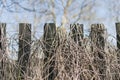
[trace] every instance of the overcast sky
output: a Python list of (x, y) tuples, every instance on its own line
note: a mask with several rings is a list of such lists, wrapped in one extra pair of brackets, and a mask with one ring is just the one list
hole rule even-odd
[[(36, 1), (34, 0), (26, 0), (20, 1), (22, 0), (18, 0), (15, 2), (20, 2), (19, 6), (17, 5), (15, 4), (18, 4), (19, 3), (14, 4), (14, 5), (10, 6), (10, 8), (5, 7), (1, 5), (0, 8), (0, 22), (8, 23), (7, 24), (7, 31), (9, 36), (14, 35), (16, 33), (18, 33), (18, 29), (19, 23), (32, 23), (33, 28), (34, 28), (36, 32), (37, 30), (36, 35), (39, 39), (39, 36), (43, 34), (43, 27), (45, 22), (51, 22), (51, 20), (49, 19), (44, 19), (47, 15), (48, 14), (41, 15), (40, 12), (43, 12), (44, 14), (45, 11), (50, 9), (51, 7), (46, 4), (44, 5), (43, 6), (41, 2), (41, 5), (37, 4), (40, 3), (38, 2), (43, 0), (36, 0), (37, 1), (33, 3), (32, 1)], [(86, 20), (85, 20), (81, 22), (78, 23), (83, 23), (85, 26), (84, 27), (86, 33), (87, 33), (90, 25), (96, 23), (103, 23), (107, 29), (108, 33), (108, 34), (112, 35), (109, 37), (109, 40), (115, 39), (112, 36), (114, 36), (115, 38), (116, 33), (115, 26), (115, 22), (116, 22), (113, 17), (116, 15), (112, 15), (111, 11), (110, 10), (111, 5), (113, 4), (112, 1), (114, 0), (95, 0), (96, 5), (92, 9), (95, 14), (96, 14), (94, 19), (93, 17), (93, 19), (90, 24), (85, 25), (85, 23), (90, 21)], [(57, 17), (56, 15), (56, 22), (58, 23), (55, 23), (59, 26), (61, 21), (63, 12), (62, 11), (62, 7), (58, 4), (60, 4), (59, 0), (55, 0), (55, 6), (59, 7), (55, 9)], [(6, 0), (3, 4), (8, 6), (12, 4), (12, 2), (10, 1), (14, 1), (16, 0)], [(77, 0), (77, 4), (76, 3), (73, 7), (76, 5), (82, 5), (79, 3), (84, 0)], [(23, 10), (26, 9), (27, 8), (33, 10), (33, 11), (29, 11)], [(116, 42), (117, 41), (113, 40), (112, 44), (116, 44)], [(20, 5), (25, 5), (23, 6), (22, 6), (24, 9), (22, 9)], [(19, 12), (17, 12), (12, 12), (12, 9), (13, 11), (15, 10)], [(34, 9), (39, 10), (35, 12), (34, 12)], [(10, 9), (11, 11), (8, 10)], [(22, 11), (20, 12), (18, 11)], [(37, 27), (36, 29), (35, 27)], [(119, 3), (118, 4), (119, 6)]]
[[(0, 12), (1, 10), (0, 17), (0, 22), (4, 22), (7, 23), (7, 31), (16, 31), (16, 28), (18, 31), (18, 23), (24, 22), (25, 23), (32, 23), (33, 26), (35, 27), (35, 26), (37, 27), (37, 31), (43, 32), (43, 26), (44, 24), (41, 23), (45, 23), (45, 20), (43, 19), (39, 20), (40, 16), (39, 13), (35, 12), (24, 11), (24, 9), (22, 12), (22, 9), (18, 7), (17, 6), (18, 11), (21, 10), (21, 12), (16, 13), (8, 11), (6, 8), (2, 7), (1, 6)], [(93, 18), (92, 22), (90, 23), (92, 24), (88, 24), (89, 26), (94, 23), (101, 23), (105, 24), (105, 26), (107, 29), (108, 33), (115, 36), (115, 20), (113, 20), (113, 16), (112, 18), (109, 8), (110, 7), (112, 3), (111, 4), (110, 0), (96, 0), (96, 4), (93, 8), (93, 10), (96, 14), (96, 18)], [(24, 1), (18, 0), (19, 3), (21, 1), (21, 5), (26, 5), (22, 7), (33, 9), (33, 5), (31, 5), (32, 1), (33, 0), (24, 0)], [(63, 9), (61, 8), (57, 9), (56, 10), (56, 15), (57, 13), (56, 21), (57, 23), (55, 24), (59, 25), (61, 21), (62, 15), (63, 12), (59, 10)], [(36, 9), (40, 9), (37, 7), (44, 7), (45, 9), (45, 5), (37, 6), (37, 1), (34, 5), (35, 10)], [(56, 1), (56, 5), (59, 7), (62, 7), (58, 5), (60, 4), (58, 0), (54, 0)], [(10, 5), (11, 4), (11, 0), (6, 0), (7, 3), (5, 3)], [(88, 26), (84, 26), (85, 30), (86, 32), (89, 27)], [(11, 5), (11, 8), (16, 6), (17, 5), (13, 5), (12, 7)], [(38, 21), (34, 20), (38, 17), (38, 19), (37, 19)], [(81, 0), (78, 0), (78, 2), (81, 2)], [(86, 20), (86, 21), (83, 22), (90, 22)], [(43, 24), (41, 25), (37, 25), (39, 24)], [(48, 21), (50, 20), (46, 21), (47, 22), (50, 22)], [(14, 8), (13, 9), (14, 11)]]

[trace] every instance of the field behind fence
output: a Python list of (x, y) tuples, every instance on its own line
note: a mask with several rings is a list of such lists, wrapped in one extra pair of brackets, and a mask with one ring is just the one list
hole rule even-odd
[(12, 60), (8, 58), (8, 47), (6, 35), (6, 30), (7, 24), (5, 23), (0, 23), (0, 80), (120, 80), (120, 61), (119, 57), (120, 57), (119, 51), (120, 47), (120, 23), (115, 23), (116, 29), (116, 33), (117, 49), (106, 40), (105, 33), (106, 30), (104, 24), (92, 24), (90, 29), (90, 33), (88, 37), (84, 37), (84, 25), (82, 24), (70, 24), (70, 32), (66, 31), (65, 27), (58, 27), (53, 23), (46, 23), (44, 26), (44, 31), (42, 39), (35, 40), (32, 40), (32, 36), (33, 38), (31, 27), (32, 29), (32, 25), (28, 23), (20, 23), (19, 26), (19, 31), (18, 38), (16, 41), (19, 49), (18, 50), (18, 60)]

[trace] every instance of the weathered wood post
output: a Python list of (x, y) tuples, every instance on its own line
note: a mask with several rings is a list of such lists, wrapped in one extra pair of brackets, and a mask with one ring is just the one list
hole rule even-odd
[(20, 79), (25, 79), (25, 74), (27, 74), (27, 70), (29, 63), (28, 65), (29, 61), (29, 57), (31, 50), (31, 24), (25, 23), (20, 23), (19, 26), (19, 49), (18, 58), (18, 62), (20, 69), (19, 67), (20, 70), (19, 71), (20, 75), (19, 73), (20, 77)]
[[(118, 51), (117, 54), (118, 64), (120, 64), (120, 22), (115, 24), (116, 26), (116, 33), (117, 43), (117, 47)], [(119, 74), (120, 71), (117, 69), (115, 71), (116, 74), (113, 74), (113, 76), (114, 80), (119, 80), (120, 79)]]
[(104, 80), (105, 76), (105, 69), (106, 71), (105, 63), (105, 59), (104, 61), (105, 57), (104, 53), (105, 43), (104, 34), (105, 28), (103, 24), (92, 24), (91, 27), (91, 31), (90, 35), (91, 39), (91, 49), (94, 55), (94, 63), (96, 66), (96, 70), (99, 70), (99, 72), (101, 80)]
[(4, 57), (6, 50), (6, 43), (5, 45), (6, 41), (5, 38), (6, 40), (6, 23), (0, 23), (0, 80), (5, 80), (6, 79), (5, 76), (5, 70), (4, 72), (5, 68), (4, 70), (5, 66), (5, 62), (4, 59), (5, 61)]
[(82, 46), (82, 42), (84, 34), (83, 33), (83, 24), (70, 24), (71, 37), (79, 46)]
[(56, 71), (54, 66), (55, 64), (55, 43), (56, 29), (56, 25), (53, 23), (46, 23), (44, 26), (44, 34), (43, 38), (44, 46), (44, 52), (45, 56), (44, 61), (44, 71), (43, 76), (45, 80), (54, 80), (54, 79), (56, 76)]
[[(120, 23), (116, 23), (116, 33), (117, 43), (117, 47), (120, 51)], [(120, 64), (120, 57), (118, 57), (119, 61)], [(120, 54), (117, 55), (120, 56)]]

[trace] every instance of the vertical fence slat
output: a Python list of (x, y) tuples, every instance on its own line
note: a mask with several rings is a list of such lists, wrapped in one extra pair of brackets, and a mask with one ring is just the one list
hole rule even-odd
[[(117, 53), (118, 65), (120, 62), (120, 53), (119, 55), (120, 51), (120, 23), (115, 23), (116, 29), (116, 38), (118, 51)], [(114, 80), (119, 80), (120, 79), (119, 76), (119, 70), (116, 68), (114, 71), (115, 75), (114, 73), (112, 76)]]
[(80, 47), (82, 45), (83, 35), (84, 35), (83, 32), (83, 24), (71, 24), (70, 26), (71, 34), (72, 32), (71, 37)]
[[(120, 64), (120, 22), (118, 23), (116, 23), (116, 35), (117, 41), (116, 39), (117, 43), (117, 46), (118, 50), (117, 54), (118, 64)], [(119, 79), (119, 70), (116, 69), (115, 73), (117, 74), (113, 75), (114, 79), (117, 80)]]
[(27, 72), (28, 63), (29, 59), (29, 56), (31, 51), (30, 47), (31, 49), (31, 24), (25, 23), (20, 23), (19, 26), (19, 49), (18, 60), (20, 68), (20, 78), (24, 78), (22, 79), (26, 78), (24, 76)]
[[(117, 47), (120, 52), (120, 23), (116, 23), (116, 33), (117, 43)], [(120, 62), (120, 54), (117, 54), (118, 62), (119, 64)]]
[[(104, 32), (105, 31), (105, 28), (103, 24), (93, 24), (91, 25), (91, 40), (93, 45), (97, 48), (100, 49), (104, 50), (105, 47)], [(96, 49), (94, 48), (94, 49)], [(92, 49), (94, 51), (93, 49)], [(93, 48), (93, 47), (92, 47)]]
[(0, 78), (1, 80), (5, 80), (5, 77), (2, 76), (5, 76), (5, 71), (4, 73), (5, 68), (4, 70), (5, 66), (5, 63), (3, 55), (5, 55), (6, 49), (6, 44), (5, 46), (6, 41), (5, 43), (6, 31), (6, 23), (0, 23), (0, 61), (1, 59), (0, 66), (0, 71), (1, 69), (0, 74)]
[[(102, 74), (100, 75), (102, 79), (103, 80), (105, 76), (105, 66), (104, 53), (105, 43), (104, 36), (104, 32), (105, 28), (103, 24), (92, 24), (91, 27), (91, 34), (90, 32), (91, 40), (91, 47), (92, 51), (94, 54), (94, 61), (96, 65), (96, 69), (99, 70), (99, 74)], [(104, 76), (101, 76), (102, 75)]]
[(120, 49), (120, 23), (116, 23), (116, 31), (117, 43), (117, 48)]
[[(46, 23), (44, 26), (44, 35), (43, 39), (44, 43), (44, 52), (45, 56), (44, 61), (44, 76), (42, 76), (47, 78), (44, 79), (47, 80), (54, 80), (56, 73), (54, 68), (55, 62), (54, 58), (55, 54), (54, 55), (55, 51), (54, 49), (55, 45), (54, 43), (55, 43), (56, 29), (56, 25), (53, 23)], [(49, 76), (47, 77), (45, 76)]]

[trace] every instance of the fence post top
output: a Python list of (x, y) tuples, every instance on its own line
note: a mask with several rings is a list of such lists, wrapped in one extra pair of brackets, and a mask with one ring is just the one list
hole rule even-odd
[(116, 22), (115, 24), (118, 25), (116, 24), (120, 24), (120, 22)]
[(32, 24), (30, 23), (18, 23), (21, 24)]
[(91, 26), (91, 30), (95, 30), (93, 29), (100, 30), (104, 30), (105, 28), (104, 24), (92, 24)]
[(82, 26), (83, 26), (83, 24), (75, 23), (69, 25), (72, 26), (77, 26), (75, 25), (79, 26), (77, 25)]
[(44, 25), (44, 29), (45, 28), (50, 26), (51, 27), (56, 27), (56, 24), (54, 23), (45, 23)]
[(55, 25), (55, 23), (45, 23), (45, 25)]

